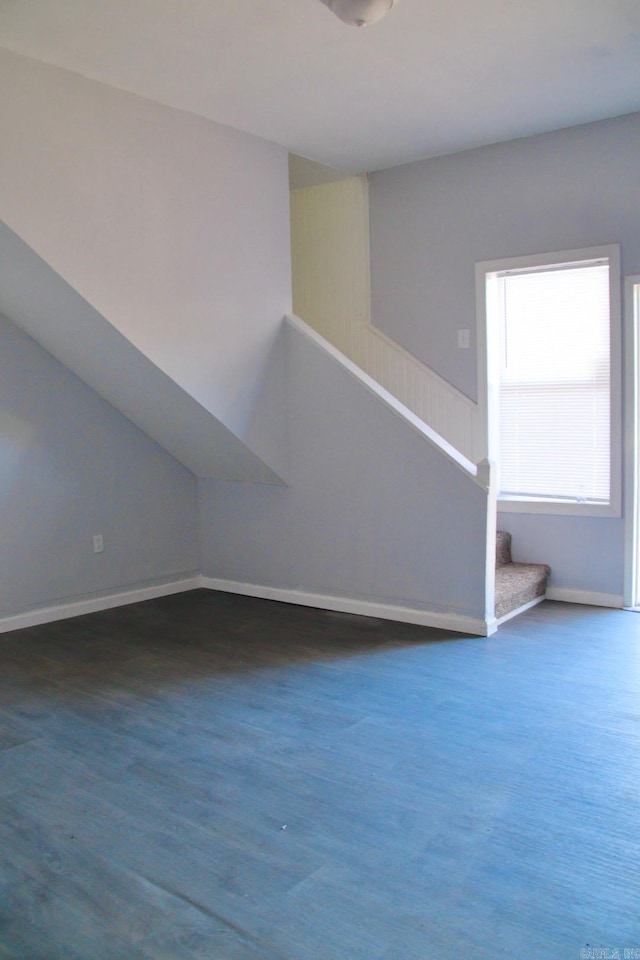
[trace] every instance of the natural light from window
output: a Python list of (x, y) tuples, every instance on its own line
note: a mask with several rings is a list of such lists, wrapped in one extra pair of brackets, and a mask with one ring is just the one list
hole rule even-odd
[(497, 282), (495, 299), (501, 342), (499, 389), (499, 473), (501, 498), (604, 504), (610, 503), (611, 401), (610, 352), (610, 267), (608, 257), (574, 263), (552, 264), (494, 273)]

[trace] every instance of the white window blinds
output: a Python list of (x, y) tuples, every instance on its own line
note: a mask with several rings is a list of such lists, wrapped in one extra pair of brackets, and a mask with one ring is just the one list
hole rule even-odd
[(606, 504), (610, 498), (610, 293), (608, 260), (599, 260), (500, 273), (497, 277), (501, 318), (502, 344), (500, 384), (500, 496)]

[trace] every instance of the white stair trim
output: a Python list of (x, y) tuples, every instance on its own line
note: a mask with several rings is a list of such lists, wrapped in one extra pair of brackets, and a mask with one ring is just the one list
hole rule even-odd
[(485, 455), (477, 443), (477, 438), (481, 432), (477, 427), (478, 405), (462, 392), (372, 324), (352, 324), (354, 342), (353, 347), (362, 368), (464, 455), (474, 461)]
[(505, 623), (544, 601), (549, 597), (542, 595), (510, 611), (495, 621), (496, 623), (496, 629)]
[(481, 487), (487, 489), (482, 477), (478, 478), (478, 467), (444, 438), (422, 420), (411, 410), (355, 363), (308, 324), (295, 315), (285, 315), (285, 322), (300, 332), (336, 361), (349, 375), (356, 379), (397, 415), (407, 423), (426, 440), (440, 450), (442, 454), (455, 464)]

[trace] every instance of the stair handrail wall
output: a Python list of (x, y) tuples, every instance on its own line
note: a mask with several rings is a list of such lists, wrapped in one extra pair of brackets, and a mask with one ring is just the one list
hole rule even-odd
[[(369, 234), (369, 208), (368, 181), (365, 176), (291, 191), (293, 303), (295, 311), (309, 326), (353, 365), (353, 371), (392, 406), (413, 422), (416, 429), (456, 462), (486, 494), (485, 617), (488, 633), (495, 631), (495, 546), (497, 509), (495, 465), (488, 460), (486, 406), (475, 402), (372, 324)], [(303, 324), (300, 319), (289, 318), (289, 322)]]
[(341, 366), (362, 383), (395, 413), (406, 421), (428, 442), (439, 449), (443, 456), (452, 461), (479, 486), (489, 494), (493, 475), (492, 465), (486, 460), (475, 463), (467, 457), (444, 437), (419, 417), (393, 393), (386, 389), (359, 364), (346, 355), (312, 326), (293, 313), (284, 316), (284, 321), (317, 343), (325, 352), (330, 354)]
[[(362, 331), (362, 346), (366, 362), (363, 368), (424, 421), (469, 459), (476, 463), (484, 453), (478, 441), (478, 405), (437, 373), (373, 325), (367, 322)], [(354, 332), (359, 332), (359, 325), (355, 324)]]

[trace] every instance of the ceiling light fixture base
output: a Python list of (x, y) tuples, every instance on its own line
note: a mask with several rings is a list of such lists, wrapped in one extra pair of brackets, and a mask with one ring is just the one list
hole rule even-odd
[(382, 19), (391, 9), (397, 0), (321, 0), (337, 17), (347, 24), (358, 27), (371, 25)]

